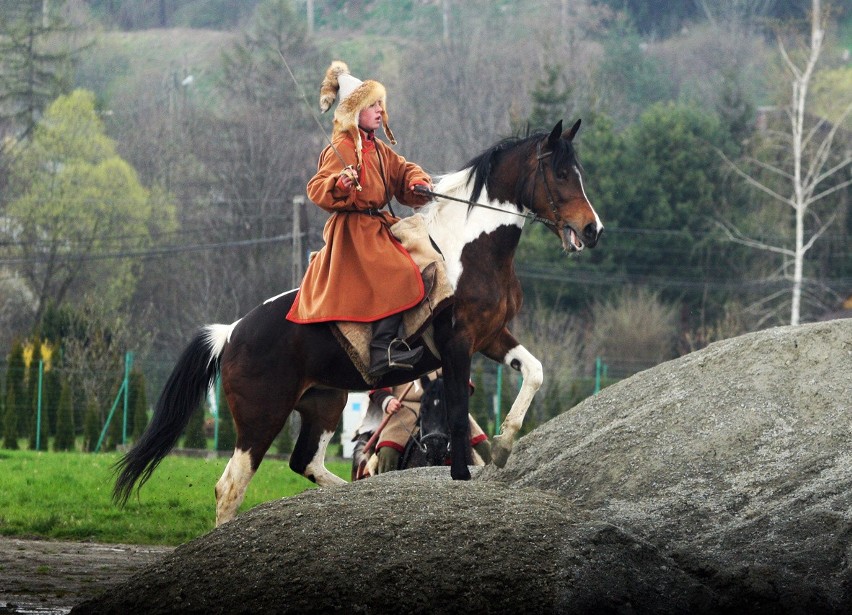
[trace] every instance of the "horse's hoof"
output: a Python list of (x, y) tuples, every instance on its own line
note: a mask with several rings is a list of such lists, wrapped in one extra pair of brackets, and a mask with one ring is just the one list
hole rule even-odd
[(454, 467), (451, 468), (451, 478), (454, 480), (470, 480), (471, 476), (470, 471), (466, 465), (459, 469), (457, 469)]
[(503, 435), (496, 435), (492, 441), (492, 462), (499, 468), (504, 468), (511, 453), (513, 441), (512, 439), (508, 439)]

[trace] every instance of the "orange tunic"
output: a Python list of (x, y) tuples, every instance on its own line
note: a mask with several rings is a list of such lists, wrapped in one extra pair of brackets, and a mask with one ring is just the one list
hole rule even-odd
[[(362, 133), (363, 168), (358, 173), (362, 191), (342, 191), (335, 185), (344, 165), (331, 147), (326, 147), (320, 155), (317, 174), (307, 184), (307, 196), (317, 205), (332, 214), (325, 225), (323, 235), (325, 246), (312, 257), (287, 319), (299, 323), (338, 321), (372, 322), (413, 307), (423, 299), (425, 292), (423, 282), (417, 266), (388, 228), (399, 220), (386, 211), (370, 214), (365, 210), (376, 210), (387, 205), (387, 194), (406, 205), (421, 205), (427, 199), (408, 190), (410, 184), (429, 181), (429, 177), (418, 165), (408, 162), (383, 143)], [(356, 158), (354, 142), (347, 133), (335, 137), (333, 144), (346, 163), (354, 166)]]

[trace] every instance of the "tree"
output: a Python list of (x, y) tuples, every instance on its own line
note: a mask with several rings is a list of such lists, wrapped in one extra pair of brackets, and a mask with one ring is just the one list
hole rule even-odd
[(19, 448), (18, 441), (18, 420), (16, 402), (14, 395), (14, 390), (7, 390), (3, 407), (3, 440), (2, 447), (11, 450), (16, 450)]
[(151, 234), (171, 226), (173, 213), (169, 203), (157, 203), (156, 210), (150, 193), (139, 183), (135, 171), (115, 153), (115, 143), (106, 137), (95, 107), (93, 93), (77, 90), (52, 102), (34, 131), (31, 146), (22, 151), (13, 163), (11, 180), (14, 197), (6, 209), (11, 242), (23, 275), (27, 279), (37, 298), (35, 321), (39, 321), (50, 300), (60, 306), (72, 291), (95, 293), (107, 307), (115, 309), (131, 294), (140, 262), (126, 257), (151, 244)]
[(787, 132), (767, 132), (763, 149), (758, 156), (736, 164), (725, 157), (738, 175), (772, 201), (789, 208), (793, 216), (793, 232), (790, 241), (774, 243), (748, 235), (732, 222), (718, 222), (731, 241), (753, 248), (781, 255), (783, 276), (791, 282), (790, 325), (798, 325), (801, 319), (803, 288), (806, 284), (805, 269), (806, 255), (820, 238), (835, 222), (840, 208), (827, 205), (852, 183), (848, 175), (852, 160), (849, 148), (838, 147), (835, 152), (834, 142), (840, 128), (852, 110), (852, 102), (848, 103), (832, 124), (825, 118), (813, 119), (809, 113), (809, 89), (823, 48), (827, 18), (822, 9), (820, 0), (811, 0), (809, 43), (791, 51), (781, 35), (777, 37), (781, 59), (789, 80), (789, 100), (785, 109), (789, 122)]
[(144, 431), (148, 423), (148, 407), (145, 386), (145, 378), (143, 373), (137, 369), (133, 369), (130, 375), (129, 394), (129, 398), (128, 402), (132, 418), (131, 429), (131, 436), (133, 440), (138, 439)]
[(6, 379), (6, 402), (7, 412), (14, 412), (16, 419), (14, 430), (14, 437), (22, 437), (28, 435), (29, 405), (25, 387), (26, 371), (23, 343), (16, 341), (13, 345), (9, 355)]
[(27, 137), (32, 131), (45, 107), (58, 96), (69, 90), (73, 57), (83, 47), (74, 41), (78, 29), (64, 20), (60, 11), (63, 0), (48, 3), (44, 0), (20, 0), (15, 2), (4, 2), (0, 17), (0, 121), (10, 124), (16, 140)]
[(72, 395), (71, 388), (67, 382), (63, 382), (61, 386), (61, 390), (57, 415), (56, 428), (56, 436), (53, 443), (53, 449), (56, 451), (64, 451), (73, 450), (75, 446), (75, 434), (72, 403)]
[(191, 416), (184, 431), (185, 438), (183, 444), (184, 448), (202, 449), (206, 449), (207, 445), (206, 439), (204, 433), (204, 416), (203, 408), (198, 408)]

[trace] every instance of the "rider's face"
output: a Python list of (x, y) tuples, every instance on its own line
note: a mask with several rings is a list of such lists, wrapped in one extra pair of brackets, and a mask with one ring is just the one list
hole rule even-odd
[(380, 100), (362, 110), (359, 115), (358, 122), (361, 129), (368, 132), (374, 131), (380, 127), (382, 122), (382, 108)]

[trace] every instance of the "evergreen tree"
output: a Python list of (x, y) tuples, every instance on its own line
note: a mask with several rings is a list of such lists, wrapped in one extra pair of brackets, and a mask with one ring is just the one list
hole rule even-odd
[(94, 452), (100, 436), (101, 427), (99, 414), (95, 405), (90, 403), (86, 407), (84, 423), (84, 435), (83, 450), (86, 452)]
[(12, 347), (8, 360), (6, 388), (7, 394), (6, 400), (7, 408), (14, 410), (16, 421), (15, 432), (18, 437), (28, 434), (29, 410), (25, 389), (25, 381), (26, 371), (23, 346), (20, 341), (16, 341)]
[(185, 440), (183, 444), (185, 448), (200, 449), (206, 449), (207, 445), (206, 439), (204, 433), (204, 416), (203, 407), (193, 412), (184, 431)]
[(74, 54), (81, 48), (71, 43), (75, 28), (63, 20), (61, 6), (65, 1), (47, 3), (42, 0), (21, 0), (14, 2), (4, 2), (0, 17), (0, 56), (3, 66), (0, 77), (0, 118), (16, 126), (19, 138), (25, 138), (31, 133), (46, 106), (58, 96), (68, 91), (72, 80)]
[(53, 364), (51, 368), (45, 371), (44, 378), (43, 419), (44, 428), (43, 435), (48, 434), (52, 436), (56, 435), (57, 430), (58, 414), (62, 388), (62, 383), (59, 371)]
[(3, 448), (14, 450), (18, 450), (18, 415), (15, 400), (15, 388), (8, 388), (4, 405), (5, 407), (3, 419)]
[(132, 419), (131, 439), (135, 441), (142, 435), (148, 423), (148, 407), (145, 386), (146, 388), (144, 374), (135, 368), (131, 373), (129, 387), (130, 391), (129, 396), (129, 402), (130, 412)]
[(75, 446), (75, 434), (73, 418), (72, 399), (72, 394), (70, 385), (66, 382), (62, 382), (60, 386), (61, 390), (56, 419), (56, 435), (53, 444), (54, 451), (63, 451), (74, 450)]
[(219, 414), (219, 430), (217, 450), (224, 451), (232, 450), (235, 446), (236, 440), (236, 434), (233, 419), (227, 402), (224, 396), (221, 396), (218, 408)]
[(491, 405), (489, 395), (484, 386), (484, 376), (482, 364), (475, 368), (472, 379), (474, 386), (474, 392), (469, 401), (469, 412), (486, 433), (490, 436), (493, 434), (493, 420), (491, 417), (490, 409)]

